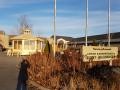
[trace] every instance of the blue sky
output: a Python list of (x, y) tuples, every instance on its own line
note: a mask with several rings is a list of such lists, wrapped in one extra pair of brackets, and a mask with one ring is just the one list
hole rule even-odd
[[(0, 29), (5, 31), (8, 34), (14, 34), (18, 33), (19, 24), (19, 20), (22, 15), (26, 15), (28, 17), (28, 21), (32, 26), (33, 33), (38, 36), (48, 37), (52, 35), (53, 33), (53, 10), (54, 6), (53, 4), (53, 0), (0, 0)], [(58, 35), (76, 37), (80, 37), (84, 36), (85, 24), (85, 1), (87, 0), (57, 0), (57, 25), (56, 34)], [(93, 35), (107, 33), (107, 17), (108, 11), (107, 13), (108, 7), (108, 0), (88, 0), (89, 2), (89, 18), (88, 35)], [(120, 0), (111, 0), (111, 32), (120, 32)]]

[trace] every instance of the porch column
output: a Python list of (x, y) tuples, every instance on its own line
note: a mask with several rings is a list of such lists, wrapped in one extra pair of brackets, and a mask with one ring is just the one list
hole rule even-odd
[(66, 41), (66, 48), (64, 49), (67, 49), (68, 45)]
[(14, 40), (12, 40), (12, 49), (14, 49)]
[(40, 48), (42, 53), (42, 40), (40, 43)]
[(17, 51), (18, 49), (18, 39), (17, 41)]
[(37, 52), (37, 40), (35, 40), (35, 49)]
[(22, 40), (22, 52), (24, 49), (24, 40)]

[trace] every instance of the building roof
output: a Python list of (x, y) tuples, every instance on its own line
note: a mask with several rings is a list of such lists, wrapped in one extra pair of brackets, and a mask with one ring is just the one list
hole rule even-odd
[(43, 40), (46, 40), (48, 38), (42, 37), (36, 37)]
[(35, 37), (31, 35), (22, 34), (17, 36), (16, 36), (10, 39), (15, 40), (19, 40), (24, 39), (22, 40), (29, 39), (37, 39)]
[[(98, 42), (108, 42), (108, 34), (102, 34), (100, 35), (88, 36), (88, 43), (92, 43), (94, 39), (95, 40)], [(70, 41), (70, 43), (85, 43), (85, 37), (74, 38), (65, 36), (56, 36), (56, 40), (57, 40), (61, 38), (67, 41)], [(120, 32), (114, 32), (116, 33), (111, 33), (111, 42), (120, 42)], [(53, 36), (50, 37), (53, 38)]]
[(38, 40), (42, 41), (44, 40), (39, 38), (32, 36), (34, 35), (28, 34), (23, 34), (16, 36), (10, 39), (13, 40)]
[[(108, 34), (102, 34), (100, 35), (88, 36), (88, 43), (94, 40), (98, 41), (107, 42), (108, 40)], [(120, 41), (120, 32), (115, 32), (117, 33), (111, 33), (111, 42), (116, 42)], [(85, 40), (85, 37), (81, 37), (79, 38), (75, 38), (74, 37), (73, 42), (83, 42), (84, 44)]]
[[(56, 40), (61, 39), (63, 39), (67, 41), (73, 41), (73, 38), (72, 37), (62, 36), (56, 36)], [(54, 38), (54, 36), (51, 36), (51, 38)]]
[(5, 35), (5, 32), (4, 31), (0, 31), (0, 34)]
[(7, 35), (9, 36), (9, 40), (10, 39), (19, 35)]

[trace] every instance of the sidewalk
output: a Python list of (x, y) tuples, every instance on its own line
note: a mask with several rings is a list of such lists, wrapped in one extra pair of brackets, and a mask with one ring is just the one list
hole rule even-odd
[(6, 54), (2, 52), (0, 52), (0, 90), (15, 90), (16, 88), (17, 80), (18, 72), (16, 68), (16, 66), (19, 62), (18, 58), (9, 56), (6, 56)]

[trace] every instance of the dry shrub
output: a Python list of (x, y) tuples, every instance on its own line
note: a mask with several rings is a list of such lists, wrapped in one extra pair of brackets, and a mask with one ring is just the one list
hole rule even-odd
[[(119, 70), (120, 72), (120, 67), (116, 66), (118, 67), (115, 66), (104, 65), (100, 66), (96, 66), (88, 70), (87, 74), (92, 78), (96, 80), (101, 84), (101, 88), (103, 90), (119, 90), (120, 89), (119, 85), (120, 81), (119, 77), (120, 79), (120, 74)], [(96, 89), (96, 90), (100, 90), (100, 89)], [(111, 89), (114, 88), (116, 89)]]
[(116, 66), (120, 66), (120, 59), (116, 59), (112, 61), (113, 65)]
[(30, 64), (30, 67), (28, 71), (29, 73), (30, 79), (35, 81), (41, 85), (44, 86), (48, 86), (51, 84), (50, 81), (55, 78), (53, 77), (51, 77), (51, 76), (53, 72), (53, 71), (57, 71), (57, 72), (61, 70), (61, 68), (59, 64), (56, 60), (54, 60), (53, 56), (46, 53), (42, 54), (40, 53), (36, 53), (38, 54), (35, 54), (31, 56), (28, 57), (28, 60)]
[[(45, 53), (37, 53), (28, 57), (28, 60), (30, 64), (30, 67), (28, 71), (29, 73), (29, 79), (32, 80), (45, 87), (51, 88), (53, 90), (55, 89), (58, 90), (62, 89), (63, 90), (64, 87), (70, 88), (71, 84), (71, 78), (73, 79), (72, 81), (73, 85), (76, 89), (77, 90), (107, 90), (110, 88), (112, 88), (109, 90), (119, 90), (120, 88), (118, 84), (120, 80), (119, 81), (116, 79), (120, 78), (120, 74), (118, 74), (107, 72), (110, 68), (109, 66), (108, 69), (104, 70), (105, 69), (101, 69), (101, 71), (98, 71), (98, 69), (97, 67), (101, 67), (107, 65), (109, 65), (109, 62), (106, 61), (102, 62), (92, 62), (93, 66), (92, 68), (89, 67), (89, 62), (85, 63), (82, 61), (82, 57), (79, 51), (73, 50), (67, 50), (63, 52), (65, 53), (64, 54), (56, 53), (56, 57), (54, 59), (53, 55)], [(116, 67), (118, 65), (119, 67), (120, 63), (119, 60), (114, 60), (113, 63)], [(95, 69), (97, 71), (102, 73), (100, 74), (96, 75), (93, 69), (94, 67)], [(107, 74), (107, 81), (106, 83), (104, 80), (104, 76), (105, 78)], [(102, 74), (103, 71), (105, 71), (108, 73), (106, 74)], [(86, 71), (89, 71), (91, 70), (91, 74)], [(107, 83), (107, 82), (112, 82), (111, 84)], [(111, 78), (108, 77), (111, 75)], [(95, 66), (96, 66), (97, 66), (96, 69)], [(103, 81), (101, 79), (102, 77)], [(111, 80), (108, 80), (109, 79)], [(110, 84), (110, 87), (109, 86)]]

